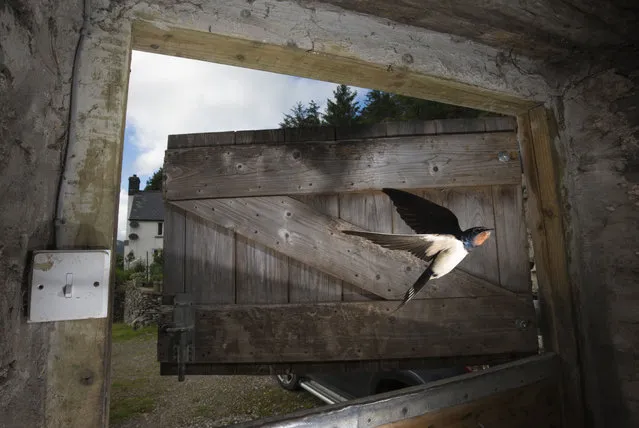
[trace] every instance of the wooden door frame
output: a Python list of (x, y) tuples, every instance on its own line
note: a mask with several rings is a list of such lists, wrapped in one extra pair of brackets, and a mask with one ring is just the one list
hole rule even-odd
[[(551, 129), (556, 129), (553, 117), (545, 107), (537, 102), (504, 95), (452, 81), (439, 79), (408, 71), (403, 74), (404, 84), (400, 87), (391, 84), (386, 68), (355, 59), (330, 55), (310, 56), (303, 51), (189, 30), (169, 27), (161, 28), (145, 22), (138, 22), (133, 25), (133, 49), (237, 66), (375, 88), (397, 93), (516, 116), (519, 140), (525, 178), (528, 189), (527, 210), (530, 216), (529, 228), (533, 239), (540, 293), (542, 298), (541, 309), (546, 328), (542, 333), (546, 349), (556, 352), (562, 361), (562, 401), (564, 426), (581, 426), (580, 420), (583, 416), (581, 373), (572, 285), (568, 276), (567, 249), (564, 230), (557, 154)], [(365, 71), (354, 79), (348, 71), (354, 69)], [(331, 60), (334, 66), (328, 69), (320, 65)]]
[[(494, 91), (449, 79), (427, 75), (407, 68), (396, 72), (380, 62), (375, 64), (349, 56), (306, 50), (290, 46), (262, 42), (173, 27), (160, 22), (131, 21), (125, 16), (110, 16), (112, 27), (96, 27), (81, 55), (79, 100), (70, 116), (79, 118), (72, 131), (78, 143), (69, 153), (71, 161), (65, 171), (70, 187), (64, 198), (65, 222), (60, 231), (60, 240), (69, 248), (115, 248), (117, 208), (120, 180), (130, 56), (133, 49), (262, 70), (379, 89), (452, 104), (509, 114), (517, 117), (525, 177), (529, 187), (528, 203), (542, 301), (542, 310), (547, 326), (543, 334), (547, 348), (557, 353), (561, 359), (563, 426), (581, 426), (583, 419), (581, 373), (572, 285), (568, 276), (567, 253), (559, 179), (558, 155), (554, 146), (554, 120), (541, 102)], [(107, 319), (55, 323), (49, 336), (48, 375), (44, 410), (47, 426), (107, 426), (108, 422), (112, 310)], [(96, 154), (100, 154), (101, 164), (95, 165)]]

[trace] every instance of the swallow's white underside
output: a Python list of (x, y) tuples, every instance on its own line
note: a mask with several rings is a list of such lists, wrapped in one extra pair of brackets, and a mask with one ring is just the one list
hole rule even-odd
[(440, 277), (448, 273), (468, 255), (468, 251), (464, 247), (463, 243), (453, 235), (447, 234), (390, 234), (369, 232), (349, 231), (347, 233), (365, 238), (383, 247), (395, 250), (400, 250), (407, 251), (425, 261), (429, 261), (436, 256), (430, 267), (434, 274), (433, 278)]
[(451, 235), (437, 235), (430, 234), (426, 235), (422, 235), (423, 239), (432, 243), (427, 251), (427, 255), (433, 255), (439, 253), (433, 262), (430, 267), (433, 272), (433, 278), (442, 277), (451, 271), (468, 255), (468, 251), (464, 247), (463, 243)]

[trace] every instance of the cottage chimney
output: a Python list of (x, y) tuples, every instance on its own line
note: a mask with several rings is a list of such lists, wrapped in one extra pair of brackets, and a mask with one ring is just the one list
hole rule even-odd
[(133, 195), (139, 192), (140, 190), (140, 180), (135, 173), (133, 176), (129, 177), (129, 186), (128, 193), (129, 195)]

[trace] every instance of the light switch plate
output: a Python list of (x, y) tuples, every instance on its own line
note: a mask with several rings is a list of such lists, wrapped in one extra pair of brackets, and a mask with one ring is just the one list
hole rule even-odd
[(43, 322), (107, 317), (108, 309), (110, 262), (110, 250), (82, 250), (70, 251), (61, 250), (57, 251), (34, 251), (31, 275), (29, 322)]

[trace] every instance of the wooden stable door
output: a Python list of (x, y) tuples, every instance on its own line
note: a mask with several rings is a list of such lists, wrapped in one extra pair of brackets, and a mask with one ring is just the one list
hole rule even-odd
[[(164, 311), (159, 335), (158, 354), (164, 374), (267, 373), (293, 369), (411, 367), (427, 364), (472, 363), (501, 361), (537, 352), (537, 329), (530, 287), (529, 256), (522, 204), (522, 176), (514, 124), (508, 117), (484, 119), (389, 123), (355, 129), (325, 128), (250, 131), (170, 136), (165, 162), (165, 238)], [(352, 229), (382, 232), (413, 233), (397, 214), (389, 198), (379, 190), (384, 187), (405, 189), (448, 207), (459, 217), (461, 228), (483, 225), (497, 229), (487, 244), (473, 252), (451, 274), (431, 282), (399, 312), (390, 313), (427, 264), (404, 252), (386, 250), (361, 238), (344, 235), (340, 230)]]

